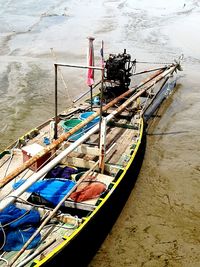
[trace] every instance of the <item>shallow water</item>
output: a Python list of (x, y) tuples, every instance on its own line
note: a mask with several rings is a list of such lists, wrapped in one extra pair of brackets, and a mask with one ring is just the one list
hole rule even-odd
[[(139, 61), (170, 62), (184, 53), (183, 67), (184, 71), (179, 73), (178, 85), (175, 91), (160, 110), (161, 118), (152, 124), (148, 131), (147, 148), (143, 165), (135, 187), (118, 220), (102, 246), (90, 265), (94, 267), (115, 266), (200, 266), (199, 245), (199, 194), (200, 150), (199, 95), (200, 40), (198, 29), (200, 22), (200, 1), (190, 0), (186, 1), (178, 0), (171, 1), (123, 0), (92, 0), (44, 1), (18, 1), (0, 0), (0, 80), (1, 84), (0, 95), (0, 148), (2, 149), (16, 138), (53, 115), (54, 91), (53, 63), (54, 59), (49, 48), (53, 48), (59, 62), (66, 62), (85, 63), (85, 57), (87, 45), (86, 36), (95, 36), (95, 51), (98, 55), (101, 39), (105, 41), (105, 53), (120, 52), (125, 48)], [(67, 93), (73, 99), (86, 90), (85, 79), (85, 71), (64, 70), (63, 74), (68, 86), (68, 92), (60, 82), (59, 97), (59, 109), (61, 110), (71, 103)], [(97, 55), (96, 61), (100, 60)]]

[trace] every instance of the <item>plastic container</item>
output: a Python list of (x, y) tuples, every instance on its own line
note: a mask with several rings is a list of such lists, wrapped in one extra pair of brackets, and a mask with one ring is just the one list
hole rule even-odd
[[(100, 119), (99, 116), (95, 118), (87, 124), (86, 125), (84, 128), (84, 131), (87, 131), (91, 129), (94, 125), (98, 123)], [(95, 113), (96, 112), (90, 111), (86, 112), (85, 112), (79, 115), (79, 117), (81, 120), (85, 120), (86, 119)]]
[[(61, 124), (61, 125), (65, 132), (67, 132), (77, 125), (83, 121), (79, 119), (69, 119), (71, 120), (67, 120), (62, 123)], [(74, 134), (70, 136), (68, 140), (72, 140), (74, 141), (78, 139), (82, 136), (84, 132), (83, 129), (78, 130), (75, 134)]]
[[(35, 143), (22, 147), (23, 161), (24, 164), (27, 160), (29, 160), (38, 153), (42, 151), (44, 148), (44, 147), (36, 143)], [(36, 172), (39, 168), (49, 162), (50, 156), (51, 158), (51, 153), (47, 153), (47, 154), (38, 159), (38, 160), (29, 167), (32, 171)]]
[(96, 105), (100, 105), (100, 97), (99, 96), (95, 96), (92, 101), (93, 104)]

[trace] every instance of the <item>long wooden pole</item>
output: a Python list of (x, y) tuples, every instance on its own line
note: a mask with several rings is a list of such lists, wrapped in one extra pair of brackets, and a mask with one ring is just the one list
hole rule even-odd
[[(2, 210), (10, 204), (15, 201), (15, 199), (25, 192), (32, 184), (38, 180), (51, 169), (57, 165), (60, 161), (70, 153), (78, 146), (84, 142), (91, 135), (99, 129), (99, 124), (97, 124), (90, 130), (76, 141), (68, 147), (57, 156), (53, 159), (40, 170), (36, 173), (32, 175), (30, 179), (26, 180), (21, 186), (14, 191), (13, 191), (11, 195), (4, 199), (0, 201), (0, 211)], [(129, 104), (135, 100), (140, 96), (147, 90), (151, 88), (154, 84), (173, 71), (176, 67), (174, 66), (161, 75), (158, 76), (156, 80), (147, 85), (141, 90), (128, 99), (120, 106), (105, 118), (107, 122), (113, 118), (117, 114), (118, 114), (124, 110)]]
[[(0, 182), (0, 189), (8, 183), (18, 175), (28, 168), (33, 164), (39, 159), (51, 151), (56, 148), (73, 134), (83, 127), (95, 118), (100, 115), (100, 111), (97, 111), (85, 120), (67, 132), (61, 135), (58, 139), (53, 141), (50, 145), (46, 147), (40, 152), (10, 173), (10, 174), (3, 178)], [(160, 80), (177, 67), (176, 65), (172, 65), (166, 72), (167, 73), (165, 76), (165, 71), (164, 70), (160, 70), (150, 77), (142, 82), (138, 85), (128, 90), (124, 93), (117, 97), (102, 108), (103, 112), (107, 110), (111, 107), (113, 106), (121, 100), (128, 96), (135, 91), (139, 90), (142, 86), (151, 82), (150, 85), (152, 86), (157, 82), (160, 81)], [(157, 77), (157, 81), (156, 81), (156, 77)]]
[[(50, 213), (37, 230), (25, 244), (22, 249), (18, 252), (10, 263), (10, 265), (11, 267), (14, 263), (26, 249), (28, 246), (43, 228), (57, 212), (61, 206), (70, 195), (78, 186), (85, 178), (85, 174), (77, 183), (66, 195), (57, 205)], [(113, 112), (109, 115), (107, 117), (107, 121), (111, 120), (115, 115), (123, 111), (127, 106), (141, 95), (147, 90), (153, 86), (153, 83), (150, 84), (152, 85), (147, 86), (142, 90), (131, 97), (127, 100)], [(166, 72), (164, 77), (170, 73), (174, 70), (175, 66), (172, 71), (172, 69), (171, 69)], [(96, 127), (99, 128), (99, 127), (98, 123), (96, 126), (92, 128), (89, 132), (93, 132), (91, 131), (96, 128)], [(157, 81), (157, 82), (163, 78), (163, 77), (160, 77)], [(95, 164), (96, 165), (98, 164), (98, 160)], [(94, 167), (93, 165), (92, 169)], [(57, 156), (58, 157), (61, 155)]]
[(16, 267), (22, 267), (24, 266), (28, 263), (33, 259), (39, 255), (49, 247), (55, 242), (56, 242), (56, 238), (55, 238), (51, 240), (47, 243), (40, 249), (34, 252), (25, 259), (19, 263)]
[(55, 63), (54, 67), (55, 65), (55, 117), (54, 132), (54, 139), (56, 140), (58, 136), (57, 126), (58, 122), (58, 89), (57, 91), (58, 83), (58, 67)]
[(93, 170), (98, 165), (99, 161), (97, 161), (85, 174), (81, 177), (75, 185), (65, 196), (57, 205), (53, 210), (49, 212), (49, 214), (36, 231), (24, 245), (20, 251), (16, 254), (10, 263), (9, 266), (12, 266), (15, 262), (26, 249), (33, 240), (41, 231), (44, 227), (55, 215), (63, 203), (65, 202), (72, 192), (74, 192), (76, 189), (84, 180)]

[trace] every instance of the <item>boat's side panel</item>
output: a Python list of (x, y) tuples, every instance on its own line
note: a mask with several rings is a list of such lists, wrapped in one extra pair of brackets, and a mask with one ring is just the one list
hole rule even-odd
[(69, 240), (64, 241), (61, 247), (56, 249), (58, 251), (53, 251), (51, 255), (43, 260), (38, 262), (35, 266), (54, 266), (65, 267), (69, 264), (73, 264), (73, 266), (86, 266), (91, 259), (94, 255), (106, 236), (113, 225), (123, 207), (134, 185), (142, 164), (145, 149), (146, 139), (143, 128), (143, 123), (142, 128), (140, 132), (140, 138), (138, 144), (133, 154), (126, 167), (117, 181), (104, 203), (99, 204), (99, 208), (91, 214), (91, 217), (86, 219), (87, 220), (83, 226), (82, 229), (78, 229)]

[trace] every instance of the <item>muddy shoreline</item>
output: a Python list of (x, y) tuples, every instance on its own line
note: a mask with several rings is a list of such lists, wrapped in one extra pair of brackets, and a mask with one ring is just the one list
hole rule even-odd
[[(123, 210), (116, 223), (89, 266), (94, 267), (110, 267), (114, 266), (143, 267), (171, 266), (173, 267), (200, 266), (199, 248), (200, 244), (199, 236), (199, 205), (200, 143), (199, 102), (200, 98), (199, 89), (200, 79), (198, 71), (200, 66), (200, 38), (198, 34), (198, 26), (200, 22), (200, 3), (195, 0), (158, 1), (136, 0), (107, 0), (85, 1), (75, 0), (59, 1), (51, 0), (45, 1), (39, 0), (37, 4), (33, 1), (19, 1), (0, 0), (0, 58), (1, 62), (0, 71), (0, 150), (4, 148), (10, 143), (27, 131), (36, 126), (53, 115), (54, 95), (53, 58), (50, 48), (54, 49), (58, 61), (84, 64), (87, 44), (86, 36), (95, 36), (95, 53), (98, 55), (101, 39), (105, 41), (105, 54), (122, 52), (124, 48), (139, 61), (156, 62), (170, 62), (184, 53), (183, 67), (184, 71), (179, 73), (176, 90), (166, 102), (160, 111), (160, 117), (153, 122), (147, 133), (147, 146), (143, 166), (135, 186)], [(71, 105), (68, 94), (72, 100), (86, 90), (85, 79), (85, 72), (76, 72), (69, 70), (62, 71), (68, 86), (68, 93), (61, 82), (59, 92), (59, 111)], [(100, 60), (97, 55), (96, 62)]]

